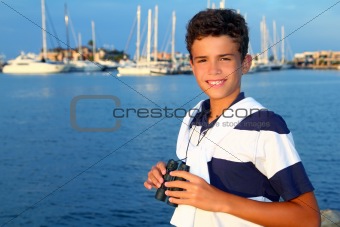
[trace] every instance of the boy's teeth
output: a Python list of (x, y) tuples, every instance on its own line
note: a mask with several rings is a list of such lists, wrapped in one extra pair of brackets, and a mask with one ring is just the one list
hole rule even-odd
[(222, 83), (222, 81), (209, 81), (209, 84), (214, 85), (218, 85)]

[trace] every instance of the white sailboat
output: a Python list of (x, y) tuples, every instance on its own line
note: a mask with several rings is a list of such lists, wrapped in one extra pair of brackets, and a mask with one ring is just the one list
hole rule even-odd
[[(153, 61), (151, 61), (151, 23), (152, 13), (150, 8), (148, 11), (148, 24), (146, 56), (145, 58), (140, 58), (140, 26), (141, 10), (139, 5), (137, 11), (137, 31), (136, 54), (136, 63), (118, 67), (118, 76), (133, 75), (140, 76), (145, 75), (143, 76), (152, 75), (162, 75), (171, 74), (172, 72), (171, 64), (168, 62), (164, 62), (158, 61), (157, 56), (158, 55), (157, 51), (158, 21), (157, 23), (158, 17), (158, 6), (155, 7), (154, 38), (154, 54)], [(173, 49), (173, 56), (174, 54), (174, 47)], [(173, 23), (173, 28), (175, 26)], [(174, 19), (173, 22), (174, 24)], [(174, 45), (174, 40), (173, 43)]]
[[(178, 70), (178, 68), (175, 55), (175, 40), (176, 20), (176, 16), (175, 11), (173, 11), (172, 16), (172, 25), (171, 44), (171, 62), (165, 61), (167, 62), (158, 62), (157, 64), (157, 55), (156, 48), (157, 50), (157, 45), (155, 45), (154, 61), (152, 66), (151, 64), (151, 74), (154, 75), (167, 75), (176, 73)], [(155, 35), (155, 40), (157, 40), (157, 35)], [(155, 34), (157, 34), (156, 31)]]
[(97, 63), (101, 65), (103, 67), (104, 71), (108, 71), (115, 70), (118, 68), (119, 64), (116, 62), (109, 60), (98, 60)]
[(88, 60), (70, 60), (69, 63), (71, 68), (70, 70), (74, 72), (96, 72), (101, 71), (101, 68), (102, 66), (96, 64)]
[(42, 18), (42, 34), (43, 52), (43, 56), (40, 60), (33, 54), (29, 54), (27, 55), (23, 53), (15, 59), (11, 60), (5, 65), (3, 69), (3, 73), (14, 74), (50, 74), (64, 72), (69, 70), (69, 65), (59, 62), (52, 62), (47, 59), (47, 51), (46, 32), (46, 28), (45, 5), (45, 0), (41, 0)]
[(147, 51), (147, 55), (146, 60), (141, 60), (140, 57), (140, 32), (141, 12), (141, 8), (139, 5), (137, 8), (137, 36), (136, 47), (136, 51), (135, 56), (136, 54), (136, 64), (131, 64), (124, 66), (118, 67), (119, 76), (128, 75), (149, 75), (151, 74), (150, 69), (150, 53), (151, 33), (151, 10), (148, 11), (148, 20)]
[(277, 22), (273, 21), (273, 41), (271, 47), (273, 54), (273, 59), (270, 63), (269, 61), (269, 65), (271, 68), (271, 70), (280, 70), (282, 67), (281, 61), (280, 63), (278, 59), (277, 42), (277, 36), (276, 27), (276, 23)]
[(78, 50), (80, 58), (76, 60), (70, 60), (69, 63), (71, 67), (71, 69), (70, 70), (74, 72), (96, 72), (101, 71), (103, 67), (101, 64), (97, 64), (91, 61), (87, 60), (83, 60), (82, 55), (82, 50), (81, 43), (82, 43), (81, 39), (81, 35), (79, 33), (78, 37), (78, 41), (79, 45)]
[[(70, 71), (75, 72), (94, 72), (101, 71), (103, 67), (100, 65), (95, 63), (88, 60), (83, 60), (81, 43), (82, 43), (81, 35), (79, 32), (78, 37), (78, 49), (79, 57), (78, 59), (74, 59), (70, 56), (70, 52), (68, 50), (68, 55), (66, 59), (66, 60), (70, 65)], [(67, 40), (67, 47), (69, 48), (70, 44), (69, 43), (69, 31), (68, 33), (69, 28), (69, 24), (73, 24), (68, 22), (72, 21), (71, 20), (67, 9), (66, 3), (65, 5), (65, 21)], [(95, 41), (95, 32), (94, 23), (93, 20), (91, 26), (92, 26), (93, 44)], [(72, 28), (71, 26), (72, 30), (73, 32), (73, 26)]]
[(257, 60), (253, 59), (252, 71), (260, 72), (261, 71), (270, 71), (271, 69), (270, 64), (269, 66), (268, 51), (268, 39), (269, 39), (268, 35), (268, 31), (264, 15), (263, 18), (261, 22), (260, 21), (261, 40), (261, 52), (258, 56), (257, 54)]
[(285, 42), (286, 40), (284, 27), (283, 25), (281, 28), (281, 41), (282, 39), (281, 48), (281, 59), (282, 69), (292, 69), (294, 65), (292, 64), (288, 64), (286, 57), (285, 48)]

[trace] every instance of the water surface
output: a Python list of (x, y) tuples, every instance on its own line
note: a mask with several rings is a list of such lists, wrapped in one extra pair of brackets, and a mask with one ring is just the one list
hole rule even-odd
[[(143, 77), (117, 77), (103, 73), (95, 74), (62, 74), (47, 76), (12, 76), (0, 74), (0, 202), (0, 223), (9, 226), (168, 226), (173, 209), (153, 198), (155, 191), (144, 190), (143, 183), (150, 167), (160, 160), (167, 160), (175, 157), (175, 146), (180, 120), (174, 117), (165, 118), (155, 117), (138, 118), (132, 111), (128, 117), (120, 119), (112, 118), (112, 111), (120, 105), (116, 101), (105, 99), (82, 99), (76, 105), (77, 124), (83, 128), (111, 128), (121, 119), (121, 127), (113, 132), (79, 132), (71, 127), (70, 118), (70, 106), (72, 99), (80, 95), (112, 95), (119, 99), (121, 108), (166, 108), (190, 108), (206, 96), (201, 92), (192, 76)], [(340, 178), (339, 174), (340, 152), (339, 138), (340, 134), (339, 122), (340, 100), (340, 71), (327, 71), (290, 70), (286, 71), (253, 74), (244, 76), (242, 89), (248, 96), (252, 96), (268, 108), (273, 110), (283, 116), (294, 136), (295, 143), (313, 185), (321, 209), (331, 208), (340, 210)]]

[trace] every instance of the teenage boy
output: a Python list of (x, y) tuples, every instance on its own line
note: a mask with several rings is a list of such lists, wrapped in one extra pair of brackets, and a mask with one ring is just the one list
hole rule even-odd
[[(299, 157), (295, 149), (292, 136), (283, 119), (272, 111), (267, 110), (252, 98), (246, 98), (241, 91), (241, 77), (248, 72), (251, 64), (251, 56), (247, 54), (249, 38), (247, 25), (243, 17), (232, 10), (208, 9), (197, 14), (188, 22), (186, 39), (187, 47), (190, 54), (190, 62), (197, 82), (201, 89), (209, 96), (209, 100), (201, 101), (183, 120), (177, 142), (177, 156), (190, 167), (190, 172), (180, 171), (173, 171), (170, 175), (184, 178), (188, 181), (174, 181), (165, 183), (166, 187), (178, 187), (184, 191), (166, 191), (166, 195), (170, 197), (170, 202), (178, 204), (171, 221), (172, 225), (181, 226), (308, 226), (320, 226), (320, 217), (317, 202), (313, 192), (314, 189), (309, 180)], [(166, 172), (165, 163), (160, 162), (148, 172), (148, 178), (143, 185), (147, 188), (159, 188), (163, 182), (163, 176)]]

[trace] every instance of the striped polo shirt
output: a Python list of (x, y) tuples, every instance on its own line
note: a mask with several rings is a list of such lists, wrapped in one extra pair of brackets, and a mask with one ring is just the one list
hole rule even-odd
[[(229, 134), (224, 138), (216, 149), (208, 165), (210, 184), (222, 190), (242, 197), (255, 199), (262, 201), (269, 201), (290, 200), (304, 193), (315, 190), (310, 181), (295, 149), (292, 135), (285, 122), (281, 116), (269, 110), (260, 110), (246, 117), (233, 128), (233, 132)], [(208, 119), (210, 112), (210, 100), (205, 100), (201, 106), (201, 111), (197, 113), (191, 122), (190, 128), (199, 126), (202, 139), (206, 133), (209, 138), (208, 130), (212, 130), (219, 118), (209, 124)], [(232, 106), (245, 98), (244, 93), (240, 93), (236, 100), (230, 105)]]

